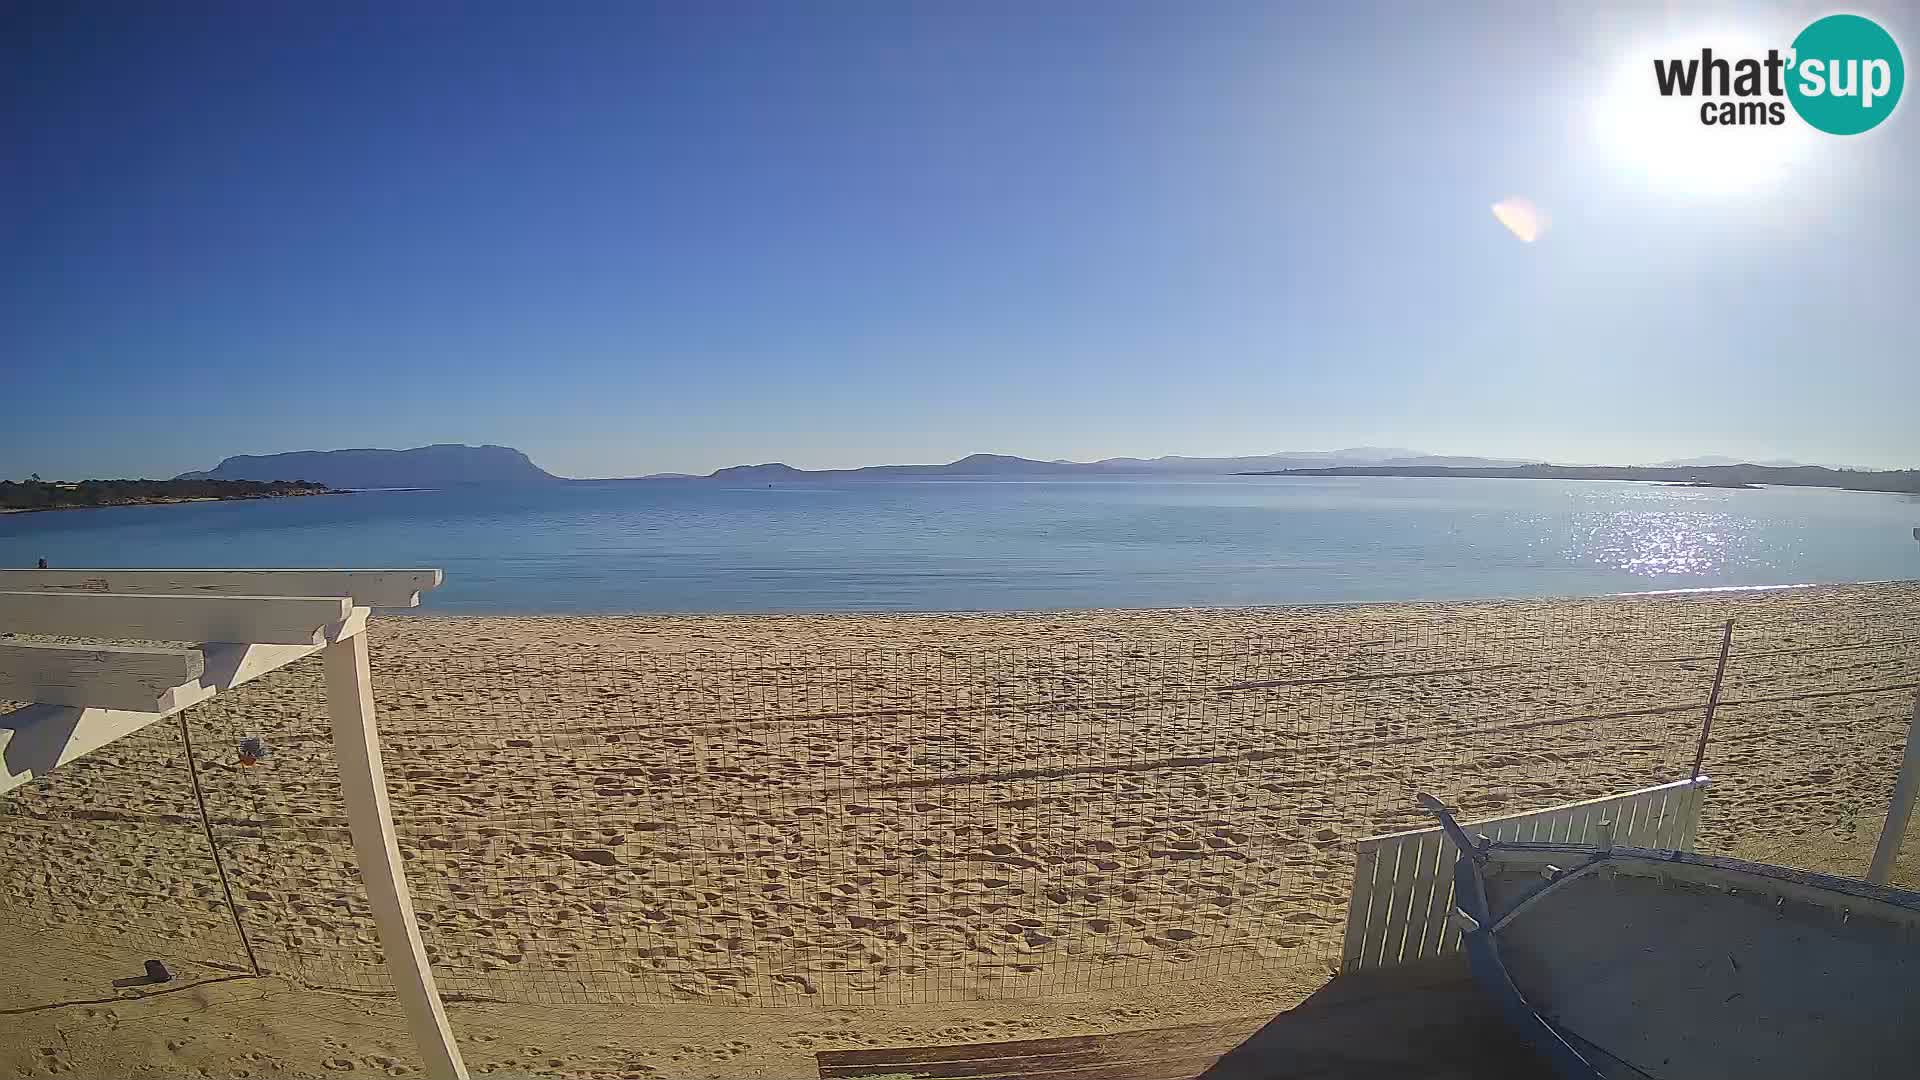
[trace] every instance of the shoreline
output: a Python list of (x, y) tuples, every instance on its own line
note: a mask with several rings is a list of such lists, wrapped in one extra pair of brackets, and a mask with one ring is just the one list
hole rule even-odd
[(1846, 582), (1805, 582), (1618, 591), (1604, 593), (1531, 596), (1498, 596), (1456, 599), (1367, 600), (1204, 606), (1053, 608), (775, 610), (744, 611), (702, 610), (538, 611), (451, 611), (430, 609), (431, 594), (419, 608), (382, 611), (379, 616), (429, 620), (454, 619), (833, 619), (1026, 618), (1030, 617), (1172, 615), (1189, 616), (1339, 612), (1365, 608), (1388, 610), (1413, 608), (1508, 605), (1577, 604), (1637, 598), (1705, 596), (1902, 585), (1920, 586), (1920, 577), (1909, 579), (1874, 579)]
[(0, 508), (0, 514), (21, 514), (159, 506), (222, 502), (263, 501), (280, 499), (352, 494), (352, 490), (301, 491), (267, 494), (144, 499), (100, 504), (85, 504), (54, 506)]

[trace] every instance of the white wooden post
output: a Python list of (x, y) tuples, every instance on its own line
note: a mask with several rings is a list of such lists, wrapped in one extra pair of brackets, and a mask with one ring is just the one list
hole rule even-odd
[(437, 1080), (464, 1080), (468, 1075), (451, 1031), (416, 924), (397, 843), (382, 766), (370, 679), (366, 635), (362, 632), (330, 644), (323, 650), (328, 704), (353, 844), (389, 970), (428, 1076)]
[[(1920, 690), (1916, 690), (1914, 709), (1901, 766), (1889, 810), (1868, 871), (1867, 881), (1883, 885), (1888, 882), (1908, 827), (1916, 799), (1920, 794)], [(1920, 530), (1916, 530), (1916, 538), (1920, 540)]]

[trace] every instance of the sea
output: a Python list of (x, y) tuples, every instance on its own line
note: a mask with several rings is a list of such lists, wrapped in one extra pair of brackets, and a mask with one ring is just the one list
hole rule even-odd
[(1920, 497), (1811, 488), (1713, 489), (1626, 482), (1446, 478), (1241, 476), (1182, 479), (841, 481), (735, 485), (675, 480), (586, 481), (536, 488), (367, 491), (336, 495), (0, 515), (0, 566), (29, 567), (43, 557), (54, 567), (443, 567), (446, 585), (425, 597), (420, 613), (842, 612), (1200, 607), (1594, 595), (1610, 593), (1920, 578)]

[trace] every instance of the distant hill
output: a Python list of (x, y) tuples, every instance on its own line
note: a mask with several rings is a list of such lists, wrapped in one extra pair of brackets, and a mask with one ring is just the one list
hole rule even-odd
[[(1771, 459), (1763, 461), (1750, 461), (1722, 455), (1705, 455), (1697, 457), (1670, 460), (1651, 463), (1648, 467), (1659, 468), (1670, 468), (1712, 466), (1753, 465), (1786, 468), (1800, 467), (1809, 464), (1803, 462), (1787, 459)], [(1836, 468), (1830, 465), (1822, 467)]]
[(1520, 464), (1521, 460), (1468, 457), (1439, 457), (1396, 448), (1353, 448), (1334, 451), (1292, 451), (1268, 455), (1212, 458), (1205, 457), (1111, 458), (1090, 462), (1044, 461), (1007, 455), (976, 453), (945, 464), (883, 465), (831, 470), (804, 470), (782, 463), (743, 465), (718, 470), (701, 479), (763, 483), (811, 479), (884, 479), (910, 477), (964, 477), (1134, 475), (1220, 475), (1354, 463), (1418, 466), (1446, 465), (1489, 466)]
[(1502, 468), (1463, 468), (1404, 466), (1372, 466), (1296, 469), (1255, 475), (1385, 476), (1646, 481), (1716, 487), (1805, 486), (1920, 494), (1920, 470), (1859, 471), (1830, 469), (1818, 466), (1773, 466), (1742, 463), (1734, 465), (1661, 467), (1639, 466), (1563, 466), (1539, 464)]
[(268, 455), (243, 455), (226, 458), (210, 471), (183, 473), (176, 480), (200, 480), (306, 481), (334, 488), (436, 488), (465, 485), (518, 486), (560, 483), (561, 479), (540, 469), (523, 453), (507, 446), (438, 444), (405, 450), (363, 449), (294, 452)]
[[(1286, 468), (1378, 463), (1428, 458), (1423, 452), (1405, 448), (1355, 447), (1331, 451), (1285, 451), (1264, 455), (1229, 457), (1193, 457), (1174, 455), (1153, 458), (1119, 457), (1102, 459), (1088, 464), (1092, 467), (1114, 470), (1215, 473), (1220, 471), (1233, 472), (1264, 468)], [(1475, 463), (1496, 464), (1495, 459), (1472, 459)]]

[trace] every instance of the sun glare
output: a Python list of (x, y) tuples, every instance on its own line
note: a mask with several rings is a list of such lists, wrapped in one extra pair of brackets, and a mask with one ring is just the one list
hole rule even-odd
[(1547, 229), (1548, 216), (1530, 201), (1522, 197), (1514, 196), (1493, 204), (1490, 209), (1498, 222), (1524, 243), (1533, 243)]
[(1729, 99), (1680, 96), (1662, 97), (1655, 83), (1653, 59), (1698, 57), (1704, 45), (1725, 58), (1764, 57), (1769, 47), (1784, 50), (1792, 35), (1775, 41), (1752, 33), (1709, 27), (1698, 32), (1641, 43), (1628, 49), (1606, 78), (1594, 105), (1592, 119), (1595, 139), (1627, 176), (1657, 190), (1696, 195), (1735, 195), (1762, 191), (1778, 186), (1805, 157), (1815, 134), (1782, 99), (1766, 98), (1783, 104), (1785, 124), (1703, 125), (1700, 110), (1704, 103)]

